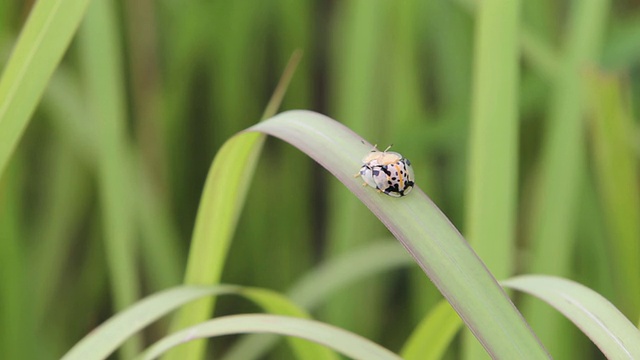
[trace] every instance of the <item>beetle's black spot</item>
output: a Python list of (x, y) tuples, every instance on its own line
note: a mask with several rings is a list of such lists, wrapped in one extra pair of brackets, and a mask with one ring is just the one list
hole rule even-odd
[(385, 191), (386, 193), (391, 192), (400, 192), (400, 190), (397, 183), (393, 185), (386, 188)]

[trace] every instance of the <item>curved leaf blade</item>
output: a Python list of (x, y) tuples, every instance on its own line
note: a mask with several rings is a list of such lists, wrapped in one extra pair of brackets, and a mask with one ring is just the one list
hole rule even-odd
[(408, 360), (434, 360), (441, 359), (455, 336), (462, 326), (462, 321), (446, 300), (441, 300), (427, 315), (415, 329), (405, 344), (401, 353), (403, 359)]
[[(242, 288), (238, 293), (257, 304), (267, 312), (271, 314), (275, 314), (293, 316), (300, 318), (310, 319), (309, 314), (297, 305), (293, 303), (290, 299), (274, 291), (258, 288)], [(322, 359), (335, 360), (339, 358), (330, 349), (313, 344), (296, 337), (288, 337), (288, 341), (296, 357), (302, 359)]]
[[(259, 288), (245, 287), (229, 285), (219, 285), (209, 287), (183, 286), (170, 289), (150, 296), (140, 301), (106, 321), (80, 341), (63, 356), (62, 360), (80, 360), (105, 359), (128, 339), (146, 326), (179, 307), (189, 302), (208, 296), (233, 295), (240, 295), (254, 302), (270, 313), (305, 318), (310, 318), (309, 314), (287, 298), (274, 291)], [(336, 359), (335, 354), (328, 349), (296, 338), (288, 338), (294, 352), (301, 358), (328, 359)]]
[(0, 79), (0, 177), (1, 177), (12, 154), (24, 131), (51, 76), (61, 59), (78, 27), (90, 0), (43, 0), (35, 3), (32, 10)]
[(293, 285), (287, 293), (292, 300), (306, 309), (313, 310), (317, 308), (322, 304), (333, 294), (368, 277), (403, 267), (415, 266), (415, 262), (397, 242), (382, 241), (369, 244), (366, 246), (330, 259), (311, 270)]
[[(367, 278), (399, 268), (414, 267), (415, 263), (402, 246), (394, 241), (379, 241), (327, 260), (326, 262), (312, 269), (293, 285), (287, 293), (288, 298), (306, 310), (311, 311), (322, 305), (337, 292)], [(224, 356), (223, 360), (236, 360), (257, 359), (264, 355), (278, 340), (278, 336), (248, 335), (236, 342)]]
[(353, 177), (361, 165), (361, 157), (371, 149), (371, 145), (366, 143), (354, 132), (325, 116), (309, 111), (287, 111), (247, 130), (263, 132), (282, 139), (297, 147), (322, 165), (348, 187), (387, 227), (405, 247), (450, 303), (490, 354), (495, 357), (506, 358), (516, 358), (531, 357), (544, 358), (549, 356), (497, 282), (452, 224), (423, 192), (417, 186), (409, 196), (397, 199), (381, 195), (370, 188), (362, 186), (361, 180)]
[(608, 359), (640, 359), (640, 332), (613, 304), (596, 292), (582, 285), (572, 281), (554, 276), (529, 275), (514, 278), (500, 282), (505, 286), (530, 294), (544, 301), (562, 313), (585, 333), (598, 347)]
[(341, 353), (354, 359), (373, 360), (399, 360), (400, 358), (388, 350), (360, 336), (333, 326), (311, 320), (272, 315), (251, 314), (249, 315), (235, 315), (218, 318), (183, 330), (166, 337), (155, 344), (142, 354), (139, 359), (146, 360), (155, 359), (171, 348), (192, 340), (217, 336), (245, 333), (270, 333), (300, 337), (327, 346)]
[(61, 359), (65, 360), (105, 359), (133, 334), (180, 306), (189, 302), (206, 296), (217, 295), (238, 289), (234, 286), (217, 286), (212, 288), (196, 287), (180, 287), (167, 290), (153, 295), (141, 300), (125, 310), (115, 315), (95, 329), (72, 347)]
[[(203, 285), (211, 285), (219, 283), (229, 247), (250, 185), (265, 138), (263, 134), (255, 134), (235, 136), (225, 142), (217, 154), (209, 171), (201, 198), (192, 239), (184, 282), (188, 284)], [(215, 298), (208, 298), (182, 308), (172, 322), (172, 329), (176, 330), (191, 325), (199, 323), (209, 318), (215, 306)], [(292, 56), (263, 114), (263, 119), (274, 115), (281, 103), (302, 55), (300, 51), (296, 51)], [(167, 359), (198, 359), (203, 357), (204, 349), (204, 342), (193, 342), (188, 346), (182, 347), (166, 356)]]

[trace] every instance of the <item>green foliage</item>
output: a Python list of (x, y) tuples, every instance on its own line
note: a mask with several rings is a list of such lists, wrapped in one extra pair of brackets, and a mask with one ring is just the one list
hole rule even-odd
[(628, 134), (633, 133), (633, 124), (624, 98), (621, 93), (622, 87), (618, 79), (602, 74), (593, 73), (589, 83), (589, 97), (595, 111), (590, 126), (593, 138), (595, 170), (607, 224), (611, 241), (611, 252), (616, 260), (613, 264), (614, 281), (621, 307), (630, 318), (640, 317), (640, 285), (635, 274), (640, 274), (640, 263), (634, 254), (640, 253), (640, 222), (636, 221), (640, 216), (640, 193), (638, 187), (637, 160), (633, 148), (633, 138)]
[(403, 348), (401, 353), (403, 358), (407, 360), (430, 359), (439, 359), (443, 357), (453, 338), (461, 327), (462, 323), (460, 319), (448, 302), (442, 299), (416, 327)]
[(545, 352), (497, 283), (452, 224), (424, 193), (417, 189), (411, 195), (401, 199), (383, 196), (362, 185), (362, 180), (353, 178), (352, 171), (361, 163), (360, 154), (368, 152), (372, 145), (359, 142), (359, 136), (340, 124), (318, 114), (306, 111), (288, 111), (251, 128), (285, 140), (300, 149), (328, 170), (336, 177), (369, 208), (413, 256), (415, 260), (456, 310), (463, 320), (470, 326), (489, 353), (498, 357), (518, 357), (524, 354), (531, 354), (537, 357), (545, 357)]
[[(103, 358), (114, 352), (127, 359), (159, 340), (163, 351), (181, 341), (182, 332), (205, 331), (194, 338), (224, 334), (262, 332), (303, 337), (357, 358), (371, 358), (363, 348), (382, 356), (416, 358), (477, 358), (485, 353), (475, 340), (455, 336), (464, 323), (492, 355), (519, 359), (518, 352), (561, 358), (638, 357), (638, 320), (640, 316), (640, 204), (637, 133), (640, 8), (634, 1), (417, 1), (356, 0), (343, 2), (279, 0), (211, 1), (5, 0), (0, 3), (0, 353), (9, 358), (54, 358), (83, 349), (79, 358)], [(286, 346), (274, 347), (274, 336), (234, 339), (196, 340), (168, 352), (168, 358), (197, 359), (210, 356), (244, 360), (270, 353), (271, 358), (334, 358), (334, 352), (306, 341), (287, 338)], [(363, 186), (353, 177), (369, 144), (390, 145), (412, 161), (419, 188), (405, 198), (392, 199)], [(286, 112), (264, 123), (258, 120), (272, 117), (282, 109), (313, 109), (340, 121), (347, 129), (313, 112)], [(493, 277), (520, 291), (514, 308)], [(258, 315), (224, 316), (255, 310), (256, 303), (261, 310), (290, 317)], [(229, 300), (221, 294), (234, 293), (253, 300), (254, 304)], [(264, 133), (283, 138), (286, 142), (268, 140)], [(161, 292), (182, 282), (189, 285)], [(456, 228), (470, 240), (473, 252)], [(393, 235), (399, 241), (379, 243)], [(178, 309), (172, 320), (162, 317)], [(515, 308), (521, 309), (531, 331)]]
[[(15, 46), (9, 61), (4, 68), (0, 82), (0, 123), (3, 131), (0, 132), (0, 175), (5, 171), (8, 161), (25, 129), (50, 78), (67, 48), (82, 18), (89, 0), (46, 0), (39, 2), (34, 6)], [(3, 28), (3, 33), (10, 30)]]
[[(540, 160), (534, 186), (530, 220), (527, 225), (527, 236), (532, 251), (529, 269), (530, 273), (541, 273), (572, 277), (572, 255), (575, 244), (575, 226), (580, 195), (579, 190), (585, 178), (586, 164), (586, 144), (584, 136), (586, 109), (586, 93), (585, 70), (598, 59), (609, 7), (609, 0), (598, 0), (575, 3), (568, 22), (568, 27), (563, 39), (558, 70), (550, 85), (552, 92), (542, 146)], [(532, 325), (553, 354), (561, 358), (582, 356), (574, 353), (575, 343), (575, 333), (555, 314), (545, 306), (525, 299), (522, 312), (531, 319)], [(561, 334), (568, 334), (564, 339)]]
[[(190, 287), (186, 286), (170, 289), (149, 297), (120, 313), (88, 335), (73, 347), (68, 353), (62, 357), (66, 360), (73, 360), (102, 359), (108, 356), (129, 337), (147, 325), (182, 305), (200, 298), (215, 295), (238, 295), (246, 298), (256, 303), (267, 312), (301, 318), (309, 318), (308, 314), (286, 298), (272, 291), (263, 289), (223, 285), (212, 287)], [(307, 344), (295, 338), (290, 338), (291, 344), (298, 355), (304, 358), (335, 359), (335, 354), (322, 347)], [(180, 339), (171, 346), (182, 344), (185, 340), (176, 334), (172, 337)]]
[(513, 278), (502, 282), (505, 286), (529, 293), (543, 300), (558, 310), (583, 331), (600, 349), (608, 359), (632, 359), (640, 356), (640, 331), (610, 302), (592, 290), (577, 283), (557, 277), (528, 275)]
[[(386, 349), (358, 335), (327, 324), (309, 320), (280, 316), (256, 314), (246, 314), (221, 317), (185, 329), (170, 335), (154, 344), (139, 357), (140, 360), (150, 360), (158, 357), (173, 347), (183, 344), (186, 338), (201, 338), (244, 333), (270, 333), (293, 336), (309, 340), (326, 346), (354, 359), (389, 360), (401, 360), (398, 356)], [(300, 358), (315, 359), (325, 358), (307, 351), (297, 354)]]
[[(517, 195), (518, 135), (519, 127), (517, 105), (519, 97), (518, 87), (520, 75), (518, 63), (519, 51), (517, 34), (520, 27), (520, 0), (491, 0), (478, 7), (475, 36), (474, 71), (470, 128), (465, 235), (495, 277), (501, 280), (513, 274), (515, 241)], [(467, 359), (480, 359), (485, 353), (471, 334), (466, 332), (464, 354)], [(489, 205), (492, 211), (486, 211)], [(496, 102), (496, 97), (502, 101)]]

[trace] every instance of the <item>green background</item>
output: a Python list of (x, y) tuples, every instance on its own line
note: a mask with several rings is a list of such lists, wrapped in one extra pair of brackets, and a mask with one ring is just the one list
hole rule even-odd
[[(640, 204), (637, 175), (640, 140), (634, 113), (637, 107), (640, 24), (640, 5), (635, 1), (486, 1), (494, 6), (481, 12), (472, 1), (418, 0), (301, 1), (291, 0), (190, 1), (93, 1), (29, 123), (0, 178), (0, 353), (15, 359), (58, 358), (87, 332), (136, 299), (182, 282), (190, 241), (207, 172), (218, 149), (232, 135), (258, 122), (292, 53), (300, 49), (304, 53), (280, 109), (312, 109), (338, 120), (383, 149), (389, 144), (412, 161), (418, 184), (469, 240), (497, 279), (532, 273), (559, 275), (583, 283), (606, 297), (636, 324), (640, 315)], [(340, 183), (303, 154), (281, 141), (268, 139), (261, 154), (223, 273), (223, 282), (284, 291), (322, 261), (375, 241), (393, 239), (383, 225)], [(355, 331), (397, 352), (417, 323), (441, 297), (417, 267), (384, 273), (340, 292), (314, 314), (317, 319)], [(548, 307), (519, 294), (514, 300), (550, 352), (557, 358), (599, 358), (603, 355), (572, 325)], [(0, 68), (4, 68), (32, 6), (32, 1), (4, 0), (0, 4)], [(251, 303), (222, 298), (215, 315), (258, 311)], [(464, 333), (450, 347), (447, 358), (460, 358), (473, 344)], [(136, 341), (150, 342), (166, 332), (168, 321), (154, 326)], [(214, 340), (214, 353), (225, 352), (233, 338)], [(291, 357), (290, 350), (281, 345), (272, 358)]]

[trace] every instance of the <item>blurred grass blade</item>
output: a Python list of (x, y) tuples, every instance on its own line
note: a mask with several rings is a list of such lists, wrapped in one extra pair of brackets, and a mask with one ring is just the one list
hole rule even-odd
[[(242, 288), (239, 293), (257, 304), (267, 312), (273, 314), (286, 315), (310, 319), (309, 314), (300, 308), (287, 298), (273, 291), (257, 288)], [(334, 360), (338, 359), (337, 355), (329, 349), (313, 344), (307, 342), (295, 337), (290, 337), (288, 340), (296, 357), (302, 359), (325, 359)]]
[(618, 17), (611, 25), (603, 53), (603, 57), (602, 61), (603, 65), (606, 69), (612, 69), (624, 71), (633, 67), (640, 55), (640, 48), (637, 44), (637, 40), (640, 36), (640, 15), (637, 11), (624, 17)]
[[(516, 33), (519, 34), (519, 46), (525, 60), (527, 60), (539, 74), (548, 79), (554, 79), (560, 66), (560, 60), (552, 47), (540, 38), (534, 31), (524, 24), (520, 24)], [(459, 6), (470, 12), (476, 12), (479, 6), (478, 3), (484, 4), (485, 3), (477, 0), (456, 0)], [(500, 43), (498, 40), (496, 44)], [(496, 69), (500, 69), (498, 66)]]
[(492, 356), (505, 358), (548, 357), (544, 349), (506, 295), (453, 225), (418, 187), (407, 197), (397, 199), (381, 195), (367, 187), (363, 187), (361, 179), (357, 179), (352, 176), (361, 165), (361, 157), (371, 149), (371, 144), (363, 143), (362, 138), (342, 125), (322, 115), (308, 111), (289, 111), (254, 126), (248, 130), (263, 132), (282, 139), (297, 147), (330, 171), (376, 215), (408, 250)]
[[(184, 304), (206, 296), (235, 295), (242, 296), (256, 303), (270, 313), (305, 318), (311, 318), (307, 313), (285, 297), (275, 292), (266, 289), (243, 287), (227, 285), (218, 285), (211, 287), (193, 287), (183, 286), (170, 289), (148, 297), (138, 302), (129, 308), (117, 314), (95, 329), (73, 347), (62, 359), (67, 360), (80, 360), (103, 359), (107, 357), (130, 337), (148, 325)], [(326, 359), (335, 359), (335, 355), (328, 349), (297, 339), (289, 339), (296, 354), (303, 358)]]
[[(542, 273), (564, 276), (571, 275), (575, 225), (579, 193), (585, 174), (584, 114), (586, 89), (584, 79), (584, 69), (597, 61), (610, 4), (610, 0), (572, 1), (568, 17), (566, 34), (563, 40), (563, 50), (557, 75), (554, 79), (543, 145), (541, 152), (536, 186), (530, 211), (527, 239), (530, 243), (531, 260), (527, 273)], [(521, 309), (543, 342), (556, 358), (573, 358), (579, 356), (580, 347), (575, 346), (570, 329), (564, 328), (560, 316), (549, 309), (525, 298)]]
[(634, 126), (630, 113), (630, 107), (625, 105), (626, 96), (622, 94), (622, 87), (617, 77), (591, 71), (589, 78), (589, 93), (594, 114), (590, 119), (595, 155), (595, 169), (598, 180), (599, 193), (604, 208), (603, 212), (608, 226), (608, 244), (611, 249), (613, 276), (613, 281), (620, 308), (630, 317), (636, 319), (640, 314), (640, 263), (637, 258), (640, 253), (640, 196), (638, 188), (638, 167), (633, 148), (633, 136)]
[[(160, 290), (180, 284), (183, 276), (185, 261), (184, 251), (181, 243), (182, 239), (178, 234), (175, 225), (175, 221), (170, 214), (168, 202), (159, 195), (152, 187), (152, 174), (147, 172), (140, 175), (136, 184), (138, 188), (136, 203), (137, 207), (136, 211), (141, 228), (142, 236), (141, 247), (146, 256), (142, 259), (147, 273), (154, 275), (150, 279), (152, 289)], [(131, 163), (142, 164), (142, 158), (133, 159), (133, 154), (130, 155)]]
[(222, 317), (193, 326), (168, 336), (158, 342), (148, 349), (140, 358), (146, 360), (156, 358), (171, 348), (182, 344), (186, 341), (202, 338), (245, 333), (271, 333), (294, 336), (313, 341), (331, 348), (353, 359), (372, 360), (378, 359), (383, 360), (400, 360), (398, 356), (365, 338), (350, 332), (319, 322), (303, 319), (271, 315), (253, 314), (249, 315), (237, 315)]
[(446, 351), (463, 324), (460, 318), (450, 305), (446, 300), (441, 300), (428, 314), (414, 330), (405, 344), (401, 353), (403, 359), (408, 360), (432, 360), (442, 359)]
[[(142, 252), (149, 255), (143, 258), (147, 273), (155, 274), (150, 279), (152, 289), (162, 289), (180, 284), (184, 267), (180, 262), (184, 262), (180, 255), (177, 232), (174, 225), (175, 220), (171, 218), (168, 204), (154, 191), (153, 180), (149, 171), (140, 171), (136, 185), (141, 189), (134, 192), (134, 201), (142, 232)], [(96, 171), (99, 145), (96, 140), (98, 134), (92, 130), (93, 124), (86, 121), (88, 114), (86, 107), (86, 94), (83, 94), (77, 79), (64, 67), (60, 67), (53, 76), (42, 100), (42, 109), (50, 113), (52, 125), (55, 131), (65, 145), (71, 147), (73, 151), (91, 171)], [(139, 156), (136, 156), (134, 148), (125, 149), (128, 164), (132, 164), (129, 173), (136, 174), (136, 169), (141, 169)], [(75, 193), (80, 189), (68, 185), (66, 191), (81, 199), (85, 198)], [(56, 246), (54, 242), (48, 241), (43, 247)], [(65, 208), (58, 211), (56, 215), (70, 210)], [(46, 216), (52, 219), (46, 221), (57, 221), (55, 217)], [(73, 170), (69, 176), (77, 176)], [(47, 256), (48, 251), (44, 249), (42, 253)], [(60, 201), (54, 203), (59, 207)], [(54, 272), (46, 276), (51, 276)]]
[(17, 43), (0, 79), (0, 178), (3, 173), (10, 157), (22, 135), (51, 76), (61, 59), (79, 25), (88, 4), (90, 0), (42, 0), (36, 2), (22, 31)]
[(180, 306), (196, 299), (207, 296), (220, 294), (236, 290), (236, 286), (218, 286), (211, 288), (199, 287), (180, 287), (167, 290), (153, 295), (141, 300), (127, 309), (115, 315), (88, 334), (63, 356), (62, 360), (78, 360), (105, 359), (133, 334)]
[[(296, 282), (287, 293), (287, 297), (307, 311), (313, 311), (328, 301), (336, 292), (359, 283), (366, 278), (375, 276), (402, 267), (415, 267), (415, 263), (402, 246), (396, 242), (381, 241), (369, 244), (344, 254), (333, 257), (313, 269)], [(240, 360), (255, 359), (265, 354), (275, 343), (278, 337), (268, 337), (264, 335), (249, 335), (236, 342), (224, 356), (224, 360)]]
[[(336, 2), (334, 32), (330, 42), (328, 66), (331, 70), (328, 93), (331, 111), (349, 127), (365, 136), (387, 141), (379, 137), (386, 131), (385, 120), (388, 109), (383, 95), (388, 89), (377, 86), (378, 83), (390, 81), (379, 66), (381, 57), (392, 62), (391, 56), (386, 57), (385, 52), (397, 52), (383, 44), (384, 38), (377, 33), (377, 29), (386, 28), (390, 14), (395, 7), (395, 3), (382, 0), (357, 0)], [(382, 228), (368, 211), (337, 182), (332, 181), (327, 183), (326, 194), (326, 228), (324, 236), (325, 245), (323, 249), (324, 256), (330, 257), (335, 256), (363, 244), (371, 238), (378, 235)], [(382, 312), (385, 304), (381, 302), (382, 284), (379, 278), (377, 284), (371, 280), (362, 283), (333, 297), (322, 309), (322, 315), (328, 322), (372, 338), (382, 330), (382, 324), (378, 318), (369, 314)], [(396, 41), (398, 34), (388, 30)], [(362, 224), (372, 224), (372, 226), (362, 226)]]
[[(135, 302), (139, 296), (140, 279), (136, 254), (139, 245), (135, 233), (133, 193), (132, 189), (135, 185), (128, 156), (128, 146), (126, 108), (124, 96), (125, 88), (123, 80), (123, 71), (115, 5), (110, 0), (94, 0), (88, 10), (86, 18), (79, 33), (80, 57), (89, 108), (89, 114), (96, 129), (99, 195), (101, 204), (102, 226), (107, 260), (110, 272), (110, 279), (114, 306), (117, 311)], [(141, 345), (140, 339), (133, 338), (130, 348), (125, 346), (125, 357), (132, 357)]]
[[(477, 34), (475, 48), (473, 102), (468, 168), (466, 226), (464, 233), (476, 252), (497, 278), (508, 278), (513, 270), (513, 259), (516, 216), (518, 159), (518, 88), (519, 81), (517, 39), (517, 30), (519, 23), (519, 1), (505, 0), (489, 0), (477, 5)], [(489, 205), (492, 211), (487, 211)]]
[[(254, 133), (235, 136), (226, 141), (218, 152), (209, 171), (199, 206), (186, 269), (185, 284), (198, 285), (211, 285), (219, 283), (229, 248), (247, 193), (265, 138), (263, 134)], [(215, 306), (215, 298), (208, 298), (195, 302), (180, 310), (173, 321), (171, 327), (174, 331), (203, 321), (209, 318)], [(281, 102), (301, 57), (301, 52), (295, 52), (288, 64), (278, 85), (262, 117), (273, 116)], [(168, 357), (177, 360), (202, 358), (205, 342), (196, 341), (169, 353)]]
[(640, 331), (612, 304), (606, 299), (592, 290), (578, 283), (558, 277), (530, 275), (517, 277), (501, 282), (505, 286), (525, 292), (539, 298), (558, 310), (575, 324), (593, 341), (608, 359), (640, 359)]
[(262, 120), (266, 119), (275, 115), (280, 107), (289, 85), (291, 82), (301, 60), (304, 52), (300, 49), (296, 49), (292, 54), (287, 64), (279, 82), (273, 94), (262, 115)]
[(537, 71), (548, 80), (552, 80), (557, 76), (559, 64), (558, 56), (551, 47), (540, 38), (531, 32), (521, 28), (520, 33), (520, 44), (524, 59), (529, 61)]
[(78, 228), (83, 215), (88, 211), (90, 186), (87, 177), (82, 171), (81, 165), (73, 159), (72, 153), (68, 145), (58, 141), (50, 151), (48, 164), (51, 168), (49, 169), (50, 195), (46, 197), (43, 206), (45, 210), (42, 219), (32, 220), (34, 231), (33, 239), (40, 240), (35, 242), (30, 252), (30, 263), (38, 266), (31, 266), (31, 277), (34, 287), (31, 291), (34, 301), (34, 307), (33, 312), (39, 324), (45, 324), (47, 314), (55, 308), (54, 299), (59, 296), (57, 285), (66, 280), (64, 270), (73, 252), (73, 229)]
[(26, 175), (21, 162), (16, 160), (8, 169), (7, 175), (0, 180), (0, 324), (0, 349), (3, 357), (10, 359), (32, 358), (36, 354), (28, 339), (33, 336), (35, 329), (31, 310), (33, 294), (24, 285), (30, 282), (26, 244), (23, 240), (25, 236), (25, 230), (22, 225), (23, 203), (19, 198), (23, 191)]
[[(520, 12), (521, 2), (517, 0), (488, 0), (477, 3), (473, 93), (467, 185), (467, 201), (464, 233), (479, 256), (498, 280), (512, 276), (514, 266), (515, 232), (517, 217), (518, 133), (519, 123), (518, 109), (519, 93), (519, 65), (518, 30), (520, 26)], [(467, 331), (464, 335), (464, 358), (477, 359), (487, 356), (475, 340)]]
[[(208, 175), (198, 212), (186, 270), (185, 284), (196, 285), (209, 285), (219, 283), (222, 271), (230, 244), (247, 191), (265, 138), (263, 134), (253, 133), (246, 136), (235, 136), (228, 140), (218, 152)], [(195, 302), (181, 309), (176, 316), (171, 327), (174, 331), (205, 320), (209, 318), (215, 303), (213, 298), (207, 298)], [(204, 349), (204, 342), (196, 342), (167, 354), (177, 359), (188, 358), (199, 359)]]
[(383, 241), (371, 243), (349, 252), (332, 258), (325, 263), (318, 266), (296, 282), (287, 293), (292, 300), (308, 310), (314, 310), (339, 290), (350, 287), (367, 277), (372, 277), (397, 268), (410, 266), (415, 264), (403, 247), (396, 242)]

